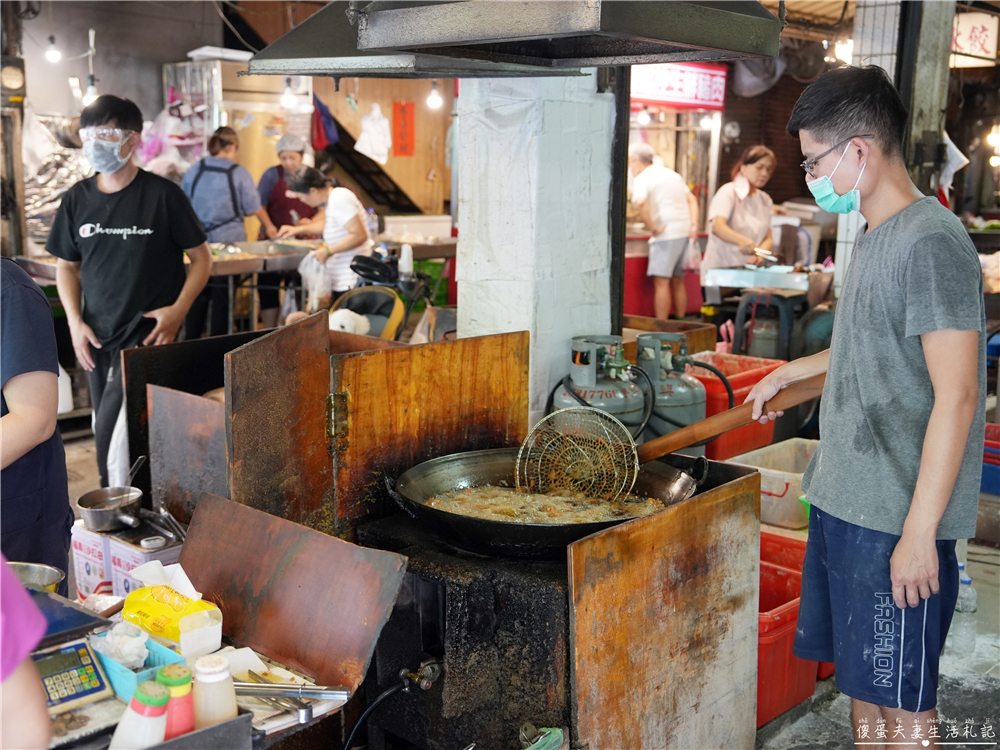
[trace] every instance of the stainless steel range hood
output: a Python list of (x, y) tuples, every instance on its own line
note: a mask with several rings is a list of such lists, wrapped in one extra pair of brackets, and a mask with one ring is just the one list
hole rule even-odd
[(479, 60), (456, 59), (452, 56), (391, 50), (378, 52), (358, 50), (358, 15), (350, 2), (330, 2), (328, 5), (257, 54), (249, 61), (248, 72), (253, 75), (305, 75), (342, 77), (415, 78), (504, 77), (519, 77), (545, 75), (573, 76), (582, 74), (574, 69), (545, 71), (536, 67)]
[(698, 2), (634, 0), (462, 0), (444, 3), (431, 2), (399, 4), (377, 0), (359, 12), (358, 48), (364, 50), (397, 50), (551, 68), (572, 68), (778, 55), (781, 23), (757, 2)]
[(578, 74), (581, 67), (777, 56), (781, 23), (759, 3), (746, 1), (701, 2), (640, 0), (463, 0), (452, 2), (352, 1), (331, 3), (254, 57), (249, 64), (249, 73), (422, 78), (453, 77), (509, 77)]

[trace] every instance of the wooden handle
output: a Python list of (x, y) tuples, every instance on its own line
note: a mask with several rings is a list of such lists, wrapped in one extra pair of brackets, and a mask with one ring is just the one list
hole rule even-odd
[[(640, 464), (653, 460), (703, 441), (714, 438), (728, 431), (751, 423), (753, 406), (750, 402), (718, 414), (683, 428), (674, 431), (638, 446), (637, 451)], [(784, 388), (773, 398), (764, 405), (763, 414), (772, 411), (781, 411), (816, 398), (822, 395), (826, 374), (822, 373)]]

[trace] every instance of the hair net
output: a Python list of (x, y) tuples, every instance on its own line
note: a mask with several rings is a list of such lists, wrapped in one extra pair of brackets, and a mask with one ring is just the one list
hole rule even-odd
[(301, 153), (305, 151), (306, 147), (305, 141), (300, 137), (290, 133), (285, 133), (279, 140), (276, 145), (276, 150), (279, 154), (284, 151), (291, 151)]

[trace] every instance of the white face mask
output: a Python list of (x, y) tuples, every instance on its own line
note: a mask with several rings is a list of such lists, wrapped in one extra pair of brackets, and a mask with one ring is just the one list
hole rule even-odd
[(98, 139), (92, 139), (83, 142), (83, 152), (88, 161), (97, 172), (108, 174), (116, 172), (126, 165), (131, 157), (131, 152), (127, 158), (120, 155), (120, 150), (124, 141), (105, 141)]
[(737, 196), (740, 200), (744, 200), (750, 193), (750, 184), (748, 179), (742, 174), (738, 174), (733, 180), (734, 190)]

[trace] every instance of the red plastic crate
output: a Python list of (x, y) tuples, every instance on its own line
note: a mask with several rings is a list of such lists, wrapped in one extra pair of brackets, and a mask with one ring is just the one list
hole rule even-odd
[[(805, 556), (806, 544), (804, 540), (789, 537), (762, 530), (761, 535), (761, 555), (762, 567), (764, 562), (784, 567), (801, 573)], [(819, 662), (817, 673), (817, 679), (825, 679), (834, 674), (835, 670), (834, 662)]]
[(987, 423), (985, 426), (985, 449), (1000, 450), (1000, 424)]
[(805, 540), (788, 537), (761, 529), (761, 561), (766, 562), (800, 572), (802, 571), (806, 548)]
[[(734, 392), (734, 406), (740, 406), (752, 388), (769, 373), (783, 365), (785, 361), (714, 352), (700, 352), (693, 357), (717, 368), (727, 377)], [(728, 432), (705, 445), (706, 457), (712, 460), (723, 460), (772, 444), (775, 423), (769, 421), (767, 425), (754, 423)], [(688, 366), (687, 373), (697, 378), (707, 390), (706, 417), (728, 410), (728, 396), (722, 381), (713, 373), (703, 368)]]
[(816, 662), (799, 659), (792, 652), (796, 629), (802, 573), (762, 561), (760, 580), (757, 697), (757, 728), (811, 696), (814, 692), (817, 675)]
[(757, 727), (760, 727), (813, 695), (817, 677), (816, 662), (801, 660), (791, 653), (797, 626), (792, 622), (779, 629), (759, 635), (758, 657), (757, 710)]

